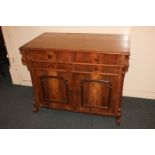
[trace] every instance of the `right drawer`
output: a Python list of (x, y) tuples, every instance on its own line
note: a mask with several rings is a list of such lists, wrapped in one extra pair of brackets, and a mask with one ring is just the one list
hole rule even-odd
[(100, 64), (100, 54), (96, 53), (86, 52), (77, 52), (76, 54), (75, 52), (74, 58), (74, 62), (79, 63), (87, 63)]
[(74, 60), (75, 63), (85, 63), (98, 64), (113, 65), (123, 65), (123, 62), (122, 55), (116, 54), (112, 54), (100, 53), (84, 52), (80, 52), (78, 53), (79, 52), (75, 53)]
[(121, 73), (122, 69), (121, 67), (117, 66), (108, 66), (94, 65), (74, 65), (74, 71), (77, 72), (89, 72), (102, 73), (106, 73), (117, 74)]

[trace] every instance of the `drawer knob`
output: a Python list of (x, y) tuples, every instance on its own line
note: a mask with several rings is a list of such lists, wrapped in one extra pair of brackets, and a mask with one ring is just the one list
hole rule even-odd
[(49, 65), (48, 68), (54, 68), (54, 65)]
[(95, 71), (98, 71), (98, 68), (94, 68)]
[(51, 59), (53, 58), (53, 55), (48, 55), (48, 58)]

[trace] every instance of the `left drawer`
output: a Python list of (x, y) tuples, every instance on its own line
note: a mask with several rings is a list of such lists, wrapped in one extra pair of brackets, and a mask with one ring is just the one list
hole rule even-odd
[(35, 51), (33, 52), (29, 52), (28, 55), (29, 60), (34, 61), (56, 61), (56, 53), (53, 51)]
[(61, 63), (57, 63), (43, 62), (31, 62), (31, 67), (34, 68), (44, 69), (48, 69), (53, 70), (51, 69), (62, 70), (67, 70), (71, 71), (72, 69), (72, 65), (71, 64)]
[(31, 51), (26, 55), (28, 55), (28, 59), (31, 61), (40, 61), (55, 62), (72, 62), (73, 60), (73, 53), (69, 52), (57, 51), (35, 51), (31, 52)]

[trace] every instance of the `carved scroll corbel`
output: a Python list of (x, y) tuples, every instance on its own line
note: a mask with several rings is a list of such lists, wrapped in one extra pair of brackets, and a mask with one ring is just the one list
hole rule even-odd
[(123, 69), (125, 73), (128, 71), (129, 67), (129, 57), (127, 58), (125, 58), (124, 67)]
[(24, 51), (22, 51), (20, 52), (22, 56), (21, 60), (23, 65), (27, 66), (27, 68), (30, 72), (30, 67), (26, 57), (26, 55)]

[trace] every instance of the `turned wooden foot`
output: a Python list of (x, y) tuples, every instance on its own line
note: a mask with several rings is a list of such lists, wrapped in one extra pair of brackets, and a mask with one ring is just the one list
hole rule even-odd
[(33, 96), (33, 111), (34, 113), (39, 112), (39, 105), (37, 100), (36, 100), (34, 91), (33, 90), (34, 95)]
[(120, 126), (121, 121), (120, 118), (121, 117), (116, 117), (115, 121), (116, 119), (116, 124)]
[(39, 107), (36, 107), (36, 105), (33, 105), (33, 111), (34, 113), (39, 112)]
[(119, 125), (120, 125), (121, 121), (121, 110), (119, 108), (117, 115), (115, 119), (116, 120), (116, 124)]

